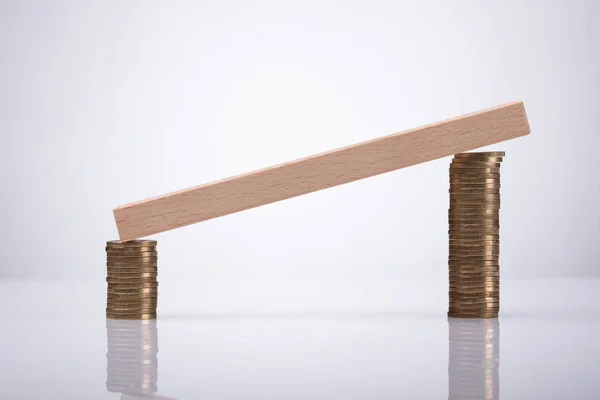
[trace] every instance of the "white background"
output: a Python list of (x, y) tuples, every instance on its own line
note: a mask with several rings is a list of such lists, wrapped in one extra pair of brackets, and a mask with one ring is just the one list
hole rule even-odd
[(454, 379), (452, 355), (491, 336), (499, 338), (499, 391), (487, 392), (492, 399), (599, 399), (600, 280), (599, 276), (600, 126), (600, 1), (271, 1), (156, 1), (4, 0), (0, 2), (0, 272), (0, 399), (118, 399), (120, 394), (107, 391), (110, 334), (106, 322), (105, 241), (118, 238), (111, 210), (116, 206), (516, 100), (524, 100), (532, 135), (492, 147), (507, 152), (502, 168), (500, 329), (477, 329), (453, 346), (452, 330), (461, 320), (447, 321), (447, 256), (448, 158), (157, 235), (159, 250), (158, 393), (177, 399), (333, 399), (450, 398), (453, 386), (487, 388), (470, 379)]

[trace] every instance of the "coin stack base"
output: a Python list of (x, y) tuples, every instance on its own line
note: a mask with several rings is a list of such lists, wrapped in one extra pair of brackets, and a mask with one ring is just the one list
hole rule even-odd
[(156, 314), (158, 293), (157, 270), (157, 256), (156, 241), (150, 240), (138, 240), (126, 242), (110, 241), (106, 245), (107, 261), (107, 301), (106, 316), (110, 319), (122, 319), (139, 320), (156, 319)]
[(499, 220), (500, 198), (500, 166), (505, 152), (486, 152), (484, 153), (463, 153), (455, 155), (450, 166), (449, 249), (449, 305), (448, 316), (456, 318), (497, 318), (499, 310)]

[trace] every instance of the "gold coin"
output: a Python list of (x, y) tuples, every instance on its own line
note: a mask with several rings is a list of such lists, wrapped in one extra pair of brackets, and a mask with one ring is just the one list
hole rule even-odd
[(469, 288), (491, 288), (499, 286), (499, 276), (468, 277), (450, 276), (448, 277), (449, 285), (452, 287), (456, 286), (456, 287), (468, 289)]
[[(458, 294), (455, 292), (449, 293), (448, 297), (450, 302), (456, 304), (462, 304), (466, 305), (475, 304), (482, 304), (488, 302), (492, 303), (495, 301), (497, 304), (499, 301), (499, 296), (497, 295), (498, 291), (495, 292), (490, 290), (491, 291), (473, 291), (469, 292), (463, 291)], [(488, 297), (492, 297), (496, 300), (492, 301), (486, 300), (480, 300), (489, 298)]]
[(474, 295), (472, 298), (467, 297), (459, 298), (449, 296), (449, 307), (452, 308), (459, 308), (459, 307), (464, 309), (469, 308), (473, 309), (480, 308), (478, 309), (486, 308), (490, 308), (499, 307), (500, 302), (497, 297), (492, 300), (481, 300), (486, 298)]
[(502, 157), (478, 157), (466, 158), (462, 157), (460, 158), (454, 158), (451, 162), (451, 164), (479, 164), (498, 163), (502, 163), (503, 159)]
[(492, 268), (490, 267), (499, 268), (499, 260), (455, 260), (449, 259), (449, 268), (456, 268), (458, 267), (466, 269), (487, 268)]
[(497, 298), (499, 297), (499, 287), (498, 283), (493, 286), (480, 286), (476, 287), (459, 285), (455, 284), (451, 284), (449, 288), (449, 294), (455, 298), (466, 297), (493, 296)]
[[(484, 273), (470, 273), (464, 273), (448, 274), (448, 281), (452, 286), (457, 285), (467, 285), (467, 284), (483, 286), (493, 284), (499, 284), (500, 275), (498, 271), (487, 271)], [(496, 281), (485, 280), (485, 279), (495, 278)]]
[(470, 303), (468, 304), (449, 301), (448, 311), (465, 312), (499, 311), (500, 306), (500, 302), (490, 303)]
[(494, 241), (490, 240), (476, 240), (453, 239), (449, 241), (449, 248), (454, 248), (454, 247), (458, 248), (462, 247), (463, 248), (470, 248), (468, 247), (481, 248), (490, 247), (496, 249), (500, 249), (500, 241), (498, 240)]
[(460, 192), (461, 193), (453, 192), (450, 193), (450, 200), (472, 200), (470, 199), (481, 201), (479, 200), (491, 201), (493, 202), (501, 200), (501, 195), (498, 190), (498, 193), (482, 193)]
[(462, 221), (458, 223), (456, 222), (449, 222), (448, 224), (449, 230), (455, 232), (459, 232), (475, 230), (483, 230), (487, 231), (492, 230), (498, 230), (500, 226), (499, 225), (499, 220), (481, 220), (479, 221)]
[(458, 158), (489, 157), (505, 157), (505, 151), (490, 151), (488, 152), (466, 152), (458, 153), (454, 155), (454, 158)]
[(500, 282), (498, 281), (493, 282), (489, 281), (480, 281), (482, 282), (473, 281), (455, 280), (449, 279), (448, 283), (449, 285), (448, 290), (452, 293), (463, 293), (463, 294), (476, 292), (479, 293), (495, 292), (496, 293), (500, 291)]
[(106, 251), (107, 259), (122, 259), (126, 260), (133, 259), (139, 259), (158, 258), (158, 252), (156, 251), (140, 252), (136, 253), (130, 252), (124, 252)]
[(501, 168), (502, 159), (485, 159), (473, 160), (455, 159), (450, 162), (450, 167), (462, 167), (485, 168)]
[(493, 312), (498, 313), (500, 310), (499, 304), (498, 306), (490, 307), (455, 307), (449, 306), (448, 310), (450, 311), (448, 312), (454, 312), (459, 313), (463, 315), (467, 315), (477, 313), (491, 313)]
[(498, 310), (500, 306), (500, 301), (488, 302), (475, 302), (467, 303), (450, 300), (449, 307), (450, 310), (459, 311), (459, 310), (464, 311), (485, 311)]
[[(484, 268), (498, 271), (500, 262), (498, 254), (476, 254), (472, 255), (468, 254), (457, 254), (451, 253), (448, 259), (448, 267), (454, 272), (474, 272), (478, 271), (485, 272)], [(481, 263), (490, 263), (483, 266)]]
[(469, 313), (463, 313), (459, 312), (449, 311), (447, 315), (450, 318), (465, 318), (478, 319), (487, 318), (485, 319), (492, 318), (498, 318), (498, 312), (491, 312)]
[[(453, 277), (449, 276), (448, 281), (450, 291), (471, 292), (475, 290), (484, 291), (498, 291), (500, 284), (499, 280), (495, 281), (487, 281), (483, 280), (479, 281), (475, 278)], [(499, 279), (499, 276), (495, 276), (494, 278)], [(485, 276), (489, 278), (491, 276)]]
[(461, 251), (454, 249), (449, 248), (449, 255), (448, 260), (452, 262), (459, 263), (466, 263), (480, 261), (489, 261), (491, 260), (479, 259), (480, 257), (484, 257), (495, 256), (494, 260), (499, 261), (499, 251), (492, 250), (488, 251), (483, 250), (481, 251)]
[(107, 277), (106, 280), (109, 288), (116, 288), (139, 287), (158, 287), (158, 281), (156, 277), (136, 278), (119, 278)]
[(471, 283), (475, 284), (475, 283), (479, 284), (498, 283), (500, 278), (497, 276), (489, 276), (485, 275), (481, 276), (474, 276), (448, 275), (450, 283), (454, 283), (458, 284), (465, 283), (463, 284)]
[(152, 288), (135, 288), (131, 289), (117, 288), (109, 288), (107, 289), (107, 293), (112, 294), (122, 294), (149, 293), (158, 293), (158, 289), (159, 288), (156, 287)]
[(107, 292), (107, 302), (113, 303), (120, 302), (133, 302), (137, 300), (146, 299), (151, 299), (158, 300), (158, 291), (138, 291), (124, 292), (118, 291), (116, 292)]
[(150, 251), (138, 252), (126, 251), (120, 252), (112, 251), (108, 250), (110, 251), (106, 251), (107, 257), (107, 259), (109, 255), (112, 258), (126, 258), (126, 259), (130, 257), (147, 258), (148, 256), (152, 256), (157, 257), (158, 252), (156, 250)]
[(114, 253), (117, 255), (144, 255), (148, 253), (157, 253), (157, 249), (154, 247), (145, 247), (123, 248), (116, 248), (107, 246), (104, 250), (108, 253)]
[(501, 189), (501, 178), (499, 174), (481, 174), (465, 173), (455, 174), (453, 173), (449, 175), (449, 183), (451, 187), (475, 187), (490, 188)]
[(499, 234), (499, 225), (492, 222), (493, 223), (485, 223), (477, 224), (473, 223), (469, 224), (464, 223), (458, 224), (449, 224), (449, 228), (448, 233), (470, 233), (468, 232), (479, 234), (479, 233), (488, 234)]
[(500, 250), (498, 246), (494, 247), (492, 246), (483, 246), (479, 247), (473, 246), (455, 246), (449, 245), (449, 258), (459, 258), (465, 255), (495, 255), (499, 256)]
[(152, 286), (145, 286), (145, 284), (150, 283), (155, 283), (151, 281), (134, 280), (136, 281), (128, 281), (124, 283), (123, 281), (111, 282), (107, 283), (107, 290), (110, 292), (123, 290), (144, 289), (153, 289), (158, 290), (158, 285)]
[(459, 160), (450, 162), (450, 169), (482, 169), (501, 168), (501, 161), (495, 160), (483, 160), (475, 162), (462, 162)]
[[(470, 275), (466, 274), (461, 275), (459, 274), (452, 275), (448, 274), (448, 281), (450, 286), (467, 287), (464, 285), (477, 285), (480, 287), (488, 287), (491, 285), (499, 285), (500, 274), (497, 272), (490, 271), (489, 273), (476, 275), (475, 273)], [(495, 281), (489, 280), (485, 280), (492, 278), (496, 279)]]
[(499, 254), (500, 249), (499, 246), (488, 245), (484, 246), (471, 246), (457, 245), (449, 244), (449, 252), (454, 255), (458, 256), (465, 255), (495, 254)]
[(450, 225), (457, 224), (468, 224), (479, 223), (486, 224), (495, 223), (499, 224), (500, 217), (491, 213), (487, 214), (480, 215), (474, 214), (461, 214), (455, 213), (448, 216), (448, 222)]
[(499, 219), (499, 209), (478, 209), (468, 210), (470, 209), (462, 210), (458, 210), (452, 208), (448, 209), (448, 218), (454, 218), (458, 219), (465, 218), (463, 219), (474, 218), (478, 218), (485, 219), (489, 218), (494, 219)]
[(449, 260), (453, 260), (468, 261), (474, 258), (495, 256), (497, 260), (499, 256), (499, 250), (489, 249), (491, 250), (483, 249), (470, 249), (465, 250), (463, 249), (449, 248)]
[(461, 250), (459, 249), (470, 250), (489, 249), (496, 250), (500, 249), (499, 241), (473, 241), (469, 242), (453, 240), (449, 240), (449, 248), (452, 249)]
[(496, 261), (499, 265), (499, 251), (461, 251), (449, 249), (449, 255), (448, 260), (452, 262), (452, 264), (461, 263), (467, 263), (470, 261)]
[(470, 164), (450, 164), (449, 171), (456, 173), (460, 171), (464, 171), (474, 173), (476, 172), (484, 174), (500, 174), (501, 163), (480, 163), (476, 165)]
[(156, 304), (158, 300), (158, 298), (157, 297), (151, 298), (133, 298), (129, 297), (131, 298), (109, 298), (107, 299), (107, 303), (116, 304)]
[(471, 297), (476, 298), (490, 296), (498, 298), (499, 296), (499, 285), (496, 284), (495, 286), (487, 286), (471, 287), (456, 285), (451, 285), (449, 288), (449, 295), (454, 298), (462, 298), (460, 297), (469, 298)]
[(106, 311), (107, 314), (115, 315), (116, 316), (120, 315), (143, 314), (156, 314), (157, 312), (156, 308), (146, 309), (140, 309), (120, 310), (116, 310), (107, 308)]
[(501, 185), (501, 179), (499, 174), (495, 174), (474, 172), (466, 172), (460, 171), (460, 173), (454, 172), (449, 173), (449, 184), (455, 185), (470, 185), (474, 186), (481, 185)]
[(454, 233), (449, 235), (449, 240), (472, 240), (493, 241), (497, 241), (500, 239), (500, 235), (498, 233), (494, 234), (487, 233), (485, 234), (462, 233)]
[(157, 292), (153, 293), (148, 293), (144, 292), (142, 293), (107, 293), (107, 300), (110, 301), (131, 300), (136, 299), (155, 298), (159, 297)]
[(130, 272), (116, 271), (107, 271), (107, 277), (122, 278), (146, 278), (150, 277), (154, 278), (157, 277), (157, 271), (148, 271), (146, 272), (142, 271), (134, 270)]
[[(466, 268), (472, 268), (474, 272), (478, 267), (479, 269), (486, 268), (495, 268), (497, 271), (499, 267), (499, 254), (468, 255), (462, 254), (457, 254), (449, 253), (448, 263), (449, 267), (455, 269), (453, 270), (459, 271), (458, 268), (460, 268), (460, 272), (466, 272), (469, 270)], [(492, 267), (493, 264), (497, 264), (496, 265)]]
[(120, 281), (116, 282), (108, 282), (108, 287), (111, 288), (118, 289), (137, 288), (141, 288), (158, 287), (158, 283), (157, 281), (145, 282), (133, 281), (135, 282), (128, 281), (122, 282), (124, 281)]
[(110, 313), (106, 312), (106, 317), (110, 319), (156, 319), (156, 313), (144, 314), (135, 314), (137, 313), (129, 314), (118, 314)]
[(157, 263), (158, 261), (158, 257), (154, 256), (150, 257), (107, 257), (106, 260), (107, 264), (110, 263), (120, 263), (137, 264), (141, 264), (149, 262), (152, 262)]
[(465, 233), (470, 232), (477, 233), (481, 232), (495, 234), (495, 233), (499, 234), (500, 222), (489, 221), (488, 223), (484, 222), (477, 224), (473, 222), (469, 223), (464, 222), (459, 224), (448, 224), (448, 233)]
[(489, 214), (485, 215), (470, 215), (450, 214), (448, 217), (448, 222), (451, 224), (457, 223), (455, 224), (466, 223), (466, 224), (473, 223), (482, 223), (486, 224), (493, 223), (499, 223), (499, 215), (495, 215)]
[(467, 210), (481, 210), (479, 209), (500, 210), (500, 200), (473, 199), (457, 199), (449, 198), (450, 209), (456, 210), (454, 211), (463, 212)]
[(481, 276), (499, 276), (499, 267), (484, 267), (468, 269), (470, 267), (462, 267), (460, 270), (456, 269), (451, 269), (448, 275), (450, 279), (463, 277), (464, 278), (470, 276), (474, 277)]
[(499, 240), (500, 238), (499, 230), (493, 231), (482, 231), (476, 232), (472, 230), (464, 230), (454, 231), (454, 232), (450, 230), (448, 233), (449, 235), (449, 239), (458, 240), (464, 239), (467, 240), (481, 240), (486, 241), (495, 240)]
[(455, 227), (451, 227), (448, 231), (448, 235), (462, 235), (467, 236), (465, 235), (478, 236), (476, 235), (484, 236), (494, 234), (499, 234), (499, 227), (484, 227), (468, 226), (464, 226), (459, 228)]
[(488, 168), (477, 169), (471, 168), (455, 168), (449, 171), (448, 176), (450, 182), (454, 181), (459, 184), (470, 183), (480, 184), (485, 183), (501, 184), (501, 175), (499, 169), (495, 171)]
[(158, 305), (157, 301), (153, 301), (151, 302), (141, 302), (137, 303), (131, 302), (126, 303), (114, 302), (107, 302), (107, 308), (113, 308), (118, 309), (125, 308), (129, 309), (148, 308), (152, 308), (156, 309)]
[(498, 197), (501, 196), (499, 188), (485, 188), (463, 187), (455, 187), (451, 186), (448, 191), (450, 196), (457, 198), (461, 198), (463, 196), (477, 196), (481, 197), (482, 196), (486, 197), (489, 195), (494, 195)]
[(126, 248), (132, 247), (155, 246), (157, 245), (157, 241), (153, 240), (143, 239), (137, 239), (139, 240), (123, 241), (115, 240), (107, 241), (107, 246), (112, 247), (128, 247)]
[(468, 283), (485, 285), (493, 283), (495, 284), (499, 283), (500, 278), (499, 275), (494, 276), (486, 275), (474, 276), (455, 274), (457, 275), (450, 275), (449, 273), (448, 278), (450, 283), (463, 284), (461, 283), (468, 284)]
[(465, 313), (486, 312), (491, 312), (493, 311), (498, 312), (500, 307), (500, 303), (499, 302), (487, 304), (487, 303), (468, 304), (464, 304), (449, 302), (448, 309), (450, 311)]
[(123, 262), (107, 262), (106, 264), (107, 268), (120, 269), (126, 270), (131, 269), (158, 268), (158, 264), (155, 260), (154, 261), (142, 263), (138, 262), (133, 263)]
[[(491, 194), (500, 195), (500, 187), (493, 187), (477, 186), (473, 185), (469, 186), (464, 185), (450, 184), (449, 191), (450, 195), (460, 194), (473, 195), (480, 195)], [(496, 184), (492, 186), (497, 186)]]
[(120, 268), (108, 267), (107, 269), (107, 273), (114, 274), (123, 274), (127, 275), (128, 274), (149, 273), (153, 273), (157, 274), (158, 272), (157, 267), (139, 268)]

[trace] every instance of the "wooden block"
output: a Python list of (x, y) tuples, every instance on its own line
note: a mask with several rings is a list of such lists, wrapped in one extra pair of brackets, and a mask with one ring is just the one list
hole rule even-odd
[(132, 240), (260, 206), (358, 180), (395, 170), (490, 145), (529, 134), (530, 130), (523, 103), (514, 102), (462, 116), (304, 158), (267, 168), (114, 208), (114, 216), (121, 241)]

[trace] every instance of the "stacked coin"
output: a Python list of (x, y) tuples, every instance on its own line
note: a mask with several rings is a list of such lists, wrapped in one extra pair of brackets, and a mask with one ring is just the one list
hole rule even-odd
[(158, 295), (157, 268), (157, 256), (156, 241), (150, 240), (137, 240), (127, 242), (109, 241), (106, 246), (107, 258), (107, 300), (106, 317), (113, 319), (152, 319), (156, 318), (157, 299)]
[(111, 392), (137, 394), (148, 394), (157, 392), (158, 368), (157, 361), (158, 345), (156, 320), (114, 320), (108, 319), (106, 323), (107, 331), (107, 390)]
[(468, 318), (494, 318), (498, 316), (499, 308), (499, 221), (500, 199), (500, 165), (505, 152), (486, 152), (484, 153), (463, 153), (455, 155), (450, 166), (449, 247), (449, 307), (448, 316)]
[(497, 400), (499, 396), (499, 324), (498, 319), (459, 319), (449, 318), (449, 363), (448, 367), (449, 383), (449, 399), (458, 399), (465, 400), (469, 399), (478, 400), (484, 399)]

